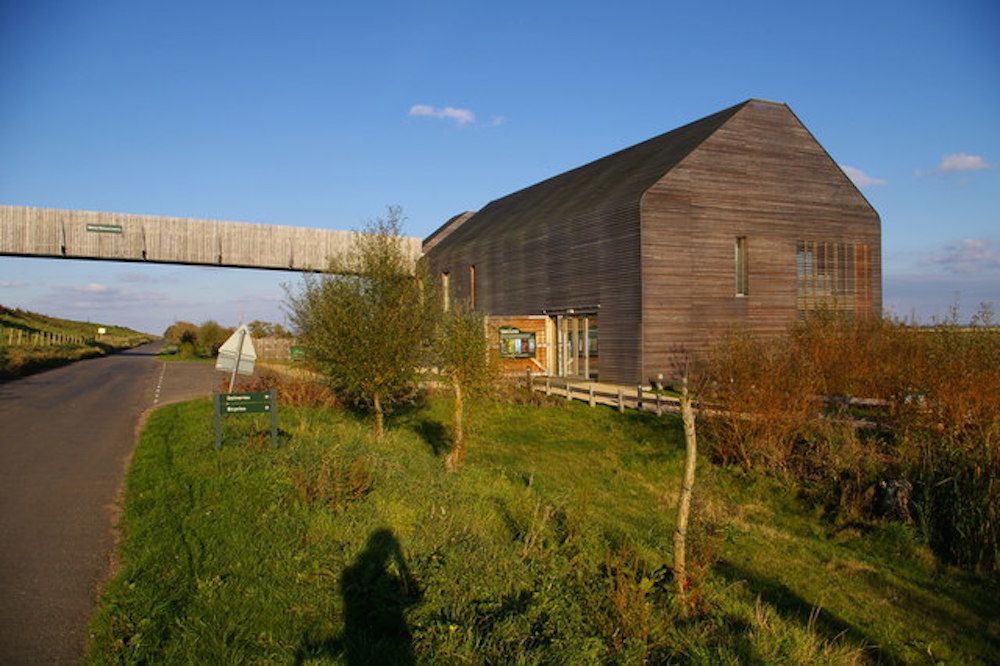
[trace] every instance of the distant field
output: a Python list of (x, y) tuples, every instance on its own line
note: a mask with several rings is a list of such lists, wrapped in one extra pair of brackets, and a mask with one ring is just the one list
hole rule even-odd
[[(119, 326), (55, 318), (27, 311), (0, 306), (0, 379), (17, 377), (82, 359), (104, 355), (114, 351), (133, 347), (155, 339), (153, 336)], [(105, 334), (98, 334), (99, 326), (106, 329)]]
[(705, 663), (1000, 663), (1000, 588), (995, 577), (979, 577), (939, 565), (906, 525), (878, 522), (837, 529), (778, 482), (701, 462), (696, 507), (694, 615), (680, 615), (670, 580), (671, 539), (683, 448), (678, 420), (575, 405), (540, 406), (485, 402), (474, 405), (468, 464), (457, 475), (443, 472), (449, 402), (435, 397), (428, 405), (394, 417), (384, 443), (371, 442), (368, 425), (340, 409), (282, 407), (282, 446), (271, 449), (265, 417), (230, 417), (223, 451), (213, 450), (212, 406), (205, 400), (164, 407), (152, 415), (139, 443), (127, 482), (121, 569), (107, 589), (91, 627), (90, 663), (662, 663), (666, 661)]

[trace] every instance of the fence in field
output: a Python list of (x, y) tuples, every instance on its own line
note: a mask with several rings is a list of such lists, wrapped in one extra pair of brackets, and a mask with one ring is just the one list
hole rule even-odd
[(0, 327), (0, 345), (11, 347), (33, 347), (67, 345), (82, 345), (94, 343), (94, 338), (80, 335), (73, 335), (30, 329), (10, 327)]
[(294, 339), (285, 337), (264, 337), (253, 339), (253, 343), (258, 360), (289, 361), (291, 348), (294, 344)]
[(666, 413), (679, 413), (679, 398), (640, 386), (630, 387), (589, 381), (547, 376), (534, 376), (529, 371), (526, 375), (526, 384), (531, 390), (542, 392), (549, 396), (563, 397), (567, 400), (579, 400), (587, 403), (592, 407), (599, 405), (609, 406), (623, 413), (627, 408), (659, 415)]

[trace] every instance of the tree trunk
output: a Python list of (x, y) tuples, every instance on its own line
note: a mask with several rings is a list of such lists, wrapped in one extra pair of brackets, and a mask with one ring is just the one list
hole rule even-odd
[(674, 536), (674, 575), (679, 596), (683, 602), (687, 585), (686, 566), (686, 541), (691, 501), (695, 480), (695, 472), (697, 449), (695, 425), (695, 418), (687, 388), (687, 382), (685, 377), (680, 402), (685, 439), (685, 465), (678, 507), (676, 526)]
[(380, 440), (383, 438), (384, 430), (384, 415), (379, 394), (375, 393), (373, 396), (374, 424), (374, 432), (376, 440)]
[(461, 383), (453, 380), (454, 394), (453, 417), (453, 446), (452, 450), (445, 459), (446, 470), (455, 471), (464, 457), (465, 449), (463, 421), (464, 413), (464, 404)]

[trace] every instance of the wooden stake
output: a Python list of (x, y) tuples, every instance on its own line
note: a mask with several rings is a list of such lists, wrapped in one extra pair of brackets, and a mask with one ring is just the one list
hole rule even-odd
[(684, 601), (687, 584), (686, 567), (686, 538), (695, 478), (695, 470), (697, 450), (695, 419), (687, 384), (686, 375), (683, 379), (680, 403), (685, 439), (685, 463), (680, 495), (674, 539), (674, 576), (679, 597)]

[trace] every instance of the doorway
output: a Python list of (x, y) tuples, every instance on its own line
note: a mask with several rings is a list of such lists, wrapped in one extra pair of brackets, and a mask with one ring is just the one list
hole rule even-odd
[(552, 371), (555, 376), (588, 380), (597, 379), (599, 372), (599, 341), (597, 307), (591, 308), (572, 308), (546, 311), (552, 322), (554, 330), (554, 362)]

